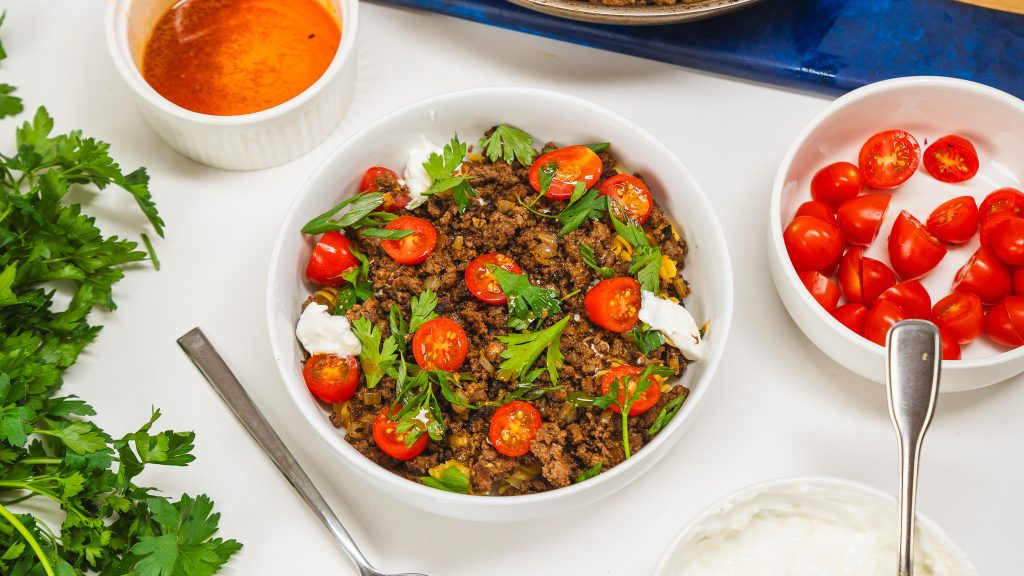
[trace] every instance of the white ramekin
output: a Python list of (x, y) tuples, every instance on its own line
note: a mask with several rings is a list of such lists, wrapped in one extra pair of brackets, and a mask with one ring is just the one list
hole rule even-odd
[(269, 109), (254, 113), (234, 116), (218, 116), (198, 113), (182, 108), (163, 97), (146, 82), (138, 67), (150, 32), (158, 20), (176, 0), (108, 0), (106, 27), (107, 44), (115, 65), (135, 96), (142, 114), (161, 138), (176, 151), (200, 163), (219, 168), (238, 170), (260, 169), (277, 165), (301, 156), (323, 141), (339, 124), (350, 103), (355, 86), (356, 54), (354, 50), (358, 27), (358, 0), (329, 0), (340, 19), (341, 42), (335, 57), (325, 72), (313, 85), (291, 100)]

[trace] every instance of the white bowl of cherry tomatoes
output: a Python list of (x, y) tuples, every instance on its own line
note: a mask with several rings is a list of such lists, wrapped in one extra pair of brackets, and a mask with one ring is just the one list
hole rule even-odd
[(982, 84), (942, 77), (910, 77), (879, 82), (854, 91), (836, 100), (806, 126), (787, 152), (775, 179), (769, 214), (769, 259), (772, 276), (784, 305), (801, 330), (831, 358), (861, 376), (881, 383), (884, 379), (884, 338), (889, 327), (907, 317), (934, 321), (943, 335), (943, 391), (969, 390), (993, 384), (1024, 372), (1024, 125), (1024, 101)]

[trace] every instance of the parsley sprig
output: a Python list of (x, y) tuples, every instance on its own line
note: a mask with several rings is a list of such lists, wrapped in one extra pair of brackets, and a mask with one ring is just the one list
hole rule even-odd
[(593, 399), (592, 404), (597, 407), (605, 409), (613, 405), (617, 405), (621, 413), (622, 441), (626, 460), (631, 457), (628, 416), (629, 410), (651, 385), (658, 385), (652, 381), (651, 376), (665, 378), (675, 375), (676, 371), (667, 366), (655, 364), (649, 364), (640, 374), (635, 376), (636, 383), (633, 390), (629, 393), (629, 383), (634, 380), (634, 376), (628, 376), (614, 380), (610, 385), (608, 393)]
[[(4, 83), (0, 83), (0, 118), (16, 115), (22, 112), (23, 106), (21, 99), (10, 94), (15, 90), (14, 86)], [(6, 59), (6, 53), (3, 46), (0, 42), (0, 60)], [(0, 26), (2, 26), (6, 13), (0, 11)]]
[(463, 494), (468, 494), (470, 486), (470, 478), (455, 465), (452, 465), (445, 468), (439, 478), (435, 478), (431, 476), (425, 476), (420, 478), (421, 482), (425, 485), (439, 490)]
[(492, 162), (496, 162), (500, 158), (510, 165), (517, 160), (522, 166), (531, 166), (535, 155), (532, 145), (532, 139), (527, 133), (506, 124), (501, 124), (494, 129), (490, 137), (480, 139), (480, 144), (485, 156)]
[(360, 350), (359, 359), (368, 390), (374, 388), (385, 375), (394, 369), (398, 361), (398, 344), (394, 338), (383, 338), (382, 330), (373, 324), (366, 318), (358, 318), (352, 322), (352, 331), (360, 342)]
[(634, 255), (630, 263), (629, 273), (635, 275), (642, 289), (656, 294), (660, 289), (660, 282), (659, 271), (661, 266), (662, 256), (657, 246), (651, 244), (640, 225), (630, 220), (620, 220), (613, 215), (611, 217), (614, 228), (618, 234), (634, 246)]
[[(412, 234), (413, 230), (388, 230), (383, 228), (398, 216), (389, 212), (376, 210), (384, 203), (384, 194), (377, 192), (363, 192), (345, 199), (327, 211), (309, 221), (301, 230), (305, 234), (315, 235), (334, 230), (339, 230), (349, 229), (359, 231), (362, 235), (384, 239), (396, 240)], [(347, 208), (349, 209), (336, 218), (334, 217)]]
[(525, 330), (538, 327), (548, 318), (561, 312), (561, 304), (557, 294), (554, 290), (532, 285), (527, 274), (511, 272), (490, 264), (488, 268), (506, 296), (509, 311), (507, 325), (515, 330)]
[(665, 405), (647, 431), (648, 436), (653, 436), (662, 430), (675, 416), (685, 401), (688, 395), (684, 392)]
[(556, 217), (562, 227), (559, 232), (559, 236), (564, 236), (579, 228), (586, 220), (597, 221), (603, 218), (608, 212), (608, 197), (600, 193), (596, 188), (588, 190), (583, 182), (577, 182), (568, 204)]
[(459, 168), (465, 159), (468, 148), (467, 144), (461, 142), (456, 134), (449, 143), (444, 146), (441, 154), (433, 152), (423, 164), (423, 168), (432, 181), (431, 185), (423, 194), (432, 195), (451, 190), (453, 194), (453, 199), (460, 212), (465, 212), (469, 205), (470, 199), (479, 196), (469, 182), (474, 177), (470, 175), (455, 175), (455, 171)]
[(635, 345), (642, 354), (647, 355), (654, 351), (666, 342), (660, 332), (653, 330), (647, 323), (639, 322), (633, 329), (629, 331), (629, 335), (633, 338)]
[(526, 379), (536, 361), (542, 353), (546, 352), (545, 367), (548, 373), (551, 384), (555, 386), (558, 382), (558, 371), (563, 365), (563, 355), (560, 349), (560, 340), (562, 332), (571, 318), (567, 316), (556, 323), (543, 330), (534, 332), (526, 331), (497, 337), (497, 340), (506, 346), (500, 355), (504, 360), (499, 368), (499, 373), (503, 372), (516, 375), (522, 379)]
[(594, 249), (586, 243), (580, 243), (578, 249), (580, 257), (586, 265), (594, 270), (604, 279), (608, 279), (614, 277), (615, 273), (611, 268), (603, 266), (599, 266), (596, 260)]

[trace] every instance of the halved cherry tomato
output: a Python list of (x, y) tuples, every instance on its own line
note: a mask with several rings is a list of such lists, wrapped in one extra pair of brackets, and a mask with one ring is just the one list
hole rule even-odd
[(982, 303), (978, 296), (970, 292), (953, 292), (937, 302), (932, 309), (930, 320), (958, 343), (966, 343), (972, 341), (982, 332), (984, 325), (984, 311)]
[(971, 239), (978, 230), (979, 222), (979, 211), (975, 199), (970, 196), (961, 196), (947, 201), (939, 205), (928, 217), (926, 225), (929, 232), (939, 240), (949, 243), (957, 244), (966, 242)]
[(824, 309), (830, 313), (835, 310), (840, 296), (840, 290), (836, 283), (826, 276), (816, 271), (805, 271), (798, 274), (802, 282), (814, 298)]
[(385, 230), (413, 230), (412, 234), (396, 240), (385, 239), (381, 241), (381, 246), (390, 257), (400, 264), (409, 265), (415, 265), (424, 262), (434, 250), (437, 239), (437, 232), (433, 225), (424, 219), (412, 216), (399, 216), (385, 226)]
[(929, 293), (917, 279), (896, 284), (883, 292), (878, 296), (878, 300), (888, 300), (898, 305), (906, 314), (910, 318), (929, 319), (932, 307)]
[(558, 149), (542, 155), (535, 159), (529, 170), (529, 182), (536, 191), (541, 192), (540, 175), (541, 168), (545, 167), (552, 163), (556, 164), (555, 172), (550, 184), (545, 193), (546, 197), (553, 199), (567, 199), (571, 196), (576, 183), (582, 181), (589, 188), (594, 186), (602, 173), (603, 167), (600, 157), (587, 146), (578, 145)]
[(329, 403), (339, 403), (350, 399), (355, 393), (359, 377), (359, 364), (353, 356), (340, 356), (332, 354), (316, 354), (306, 361), (303, 370), (303, 376), (308, 389), (319, 400)]
[(812, 270), (821, 270), (832, 264), (840, 255), (843, 245), (843, 239), (838, 227), (830, 223), (820, 219), (808, 216), (797, 216), (785, 229), (783, 235), (787, 251), (797, 271)]
[(477, 299), (490, 304), (503, 304), (507, 303), (507, 298), (501, 287), (488, 267), (488, 265), (497, 267), (518, 274), (522, 273), (521, 268), (509, 257), (499, 253), (489, 253), (477, 257), (468, 264), (464, 275), (467, 288)]
[(920, 148), (915, 138), (910, 134), (902, 130), (889, 130), (872, 135), (862, 147), (859, 154), (858, 163), (861, 174), (866, 184), (872, 188), (887, 189), (895, 188), (910, 178), (919, 166)]
[(629, 331), (636, 325), (641, 304), (641, 291), (639, 283), (631, 277), (616, 277), (601, 281), (587, 292), (584, 298), (584, 305), (588, 318), (596, 324), (611, 331), (621, 333)]
[(1010, 212), (1015, 216), (1021, 216), (1024, 211), (1024, 193), (1013, 188), (1005, 187), (994, 191), (987, 196), (982, 202), (979, 209), (981, 222), (984, 223), (987, 218), (994, 214), (1002, 212)]
[[(614, 412), (622, 414), (620, 406), (625, 404), (628, 398), (635, 394), (638, 383), (638, 377), (643, 371), (638, 367), (626, 365), (620, 365), (609, 370), (602, 376), (601, 387), (602, 394), (608, 394), (611, 390), (611, 385), (617, 380), (621, 382), (618, 388), (618, 404), (612, 404), (609, 408)], [(628, 416), (635, 416), (643, 413), (655, 405), (661, 397), (660, 382), (652, 376), (647, 379), (649, 383), (642, 393), (634, 400), (628, 412)], [(627, 384), (622, 387), (621, 380), (627, 380)]]
[(840, 205), (837, 211), (837, 222), (845, 240), (850, 244), (868, 246), (873, 242), (879, 231), (891, 199), (889, 194), (867, 194), (847, 201)]
[(854, 247), (847, 250), (842, 257), (838, 270), (838, 282), (841, 289), (842, 295), (848, 303), (859, 303), (863, 302), (863, 291), (861, 265), (864, 249), (861, 247)]
[(962, 353), (960, 344), (954, 337), (950, 336), (944, 331), (940, 330), (942, 349), (942, 360), (960, 360), (962, 356)]
[(794, 217), (803, 216), (810, 216), (815, 217), (832, 224), (837, 225), (835, 210), (830, 206), (824, 202), (815, 200), (811, 200), (803, 203), (798, 208)]
[(439, 317), (426, 322), (417, 329), (412, 339), (412, 349), (417, 364), (425, 370), (438, 369), (450, 371), (456, 371), (462, 364), (466, 357), (468, 349), (468, 342), (466, 334), (461, 326), (449, 318)]
[[(609, 197), (615, 201), (609, 208), (615, 211), (623, 210), (630, 219), (641, 224), (646, 221), (650, 214), (653, 206), (653, 202), (651, 194), (645, 183), (634, 176), (627, 174), (617, 174), (602, 182), (598, 189), (600, 193)], [(620, 215), (615, 215), (621, 219)]]
[(893, 271), (881, 261), (871, 258), (863, 257), (860, 264), (863, 302), (866, 306), (873, 306), (880, 295), (896, 284), (896, 277)]
[(1006, 306), (1005, 302), (999, 302), (988, 309), (985, 319), (985, 333), (994, 341), (1004, 346), (1014, 348), (1024, 345), (1024, 339), (1021, 335), (1014, 327)]
[(905, 312), (893, 302), (886, 300), (880, 300), (870, 309), (865, 322), (863, 336), (869, 340), (885, 347), (886, 336), (889, 329), (895, 324), (908, 318)]
[(863, 187), (861, 175), (858, 167), (848, 162), (837, 162), (826, 166), (818, 171), (813, 177), (810, 185), (811, 195), (814, 200), (820, 201), (835, 207), (848, 200), (852, 199), (858, 195)]
[(987, 248), (993, 249), (992, 234), (996, 227), (1000, 225), (1003, 221), (1013, 218), (1018, 218), (1010, 211), (999, 211), (991, 214), (982, 220), (980, 227), (980, 243)]
[(859, 335), (863, 334), (863, 332), (869, 310), (863, 304), (854, 302), (845, 304), (836, 309), (833, 316), (848, 328)]
[(1007, 217), (998, 222), (991, 230), (990, 242), (989, 246), (996, 256), (1005, 263), (1011, 266), (1019, 266), (1024, 265), (1024, 218), (1014, 217)]
[(1013, 295), (1024, 295), (1024, 267), (1013, 270), (1012, 277)]
[(398, 178), (397, 174), (393, 171), (385, 167), (377, 166), (372, 166), (366, 170), (361, 181), (359, 191), (362, 192), (368, 191), (373, 192), (380, 192), (380, 187), (377, 180), (383, 178), (383, 179), (390, 182), (397, 182)]
[[(372, 425), (372, 436), (377, 446), (386, 454), (398, 460), (403, 461), (409, 460), (422, 453), (428, 444), (429, 438), (425, 432), (420, 434), (411, 445), (407, 445), (407, 439), (413, 431), (411, 430), (399, 433), (397, 430), (398, 422), (391, 420), (388, 413), (390, 406), (387, 406), (378, 413)], [(401, 405), (395, 406), (392, 415), (397, 415), (401, 409)]]
[(981, 245), (964, 266), (959, 269), (955, 276), (952, 286), (952, 291), (963, 291), (976, 294), (983, 304), (990, 305), (999, 302), (1009, 294), (1012, 286), (1012, 280), (1009, 270), (991, 251)]
[(928, 173), (935, 178), (943, 182), (956, 183), (965, 181), (973, 177), (978, 172), (979, 164), (976, 150), (972, 143), (962, 137), (954, 135), (948, 135), (935, 140), (924, 152), (923, 164)]
[(894, 224), (888, 240), (888, 251), (892, 268), (903, 281), (921, 277), (935, 267), (942, 259), (946, 255), (947, 249), (938, 239), (931, 235), (928, 231), (916, 218), (906, 211), (902, 211)]
[(306, 276), (311, 282), (321, 285), (336, 286), (346, 283), (341, 274), (356, 267), (359, 263), (350, 250), (351, 241), (339, 232), (334, 230), (324, 233), (314, 247), (306, 268)]
[(1010, 322), (1016, 332), (1024, 338), (1024, 297), (1020, 296), (1007, 296), (1003, 303), (1006, 308)]
[(542, 424), (541, 414), (528, 402), (515, 400), (498, 408), (492, 417), (489, 428), (489, 438), (491, 443), (498, 452), (506, 456), (515, 457), (521, 456), (529, 452), (532, 441)]

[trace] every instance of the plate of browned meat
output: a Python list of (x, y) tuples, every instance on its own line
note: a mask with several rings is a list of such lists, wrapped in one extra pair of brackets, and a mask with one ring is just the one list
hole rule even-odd
[(610, 24), (633, 25), (651, 25), (675, 23), (711, 17), (733, 11), (754, 3), (759, 0), (508, 0), (515, 4), (547, 14), (575, 20)]

